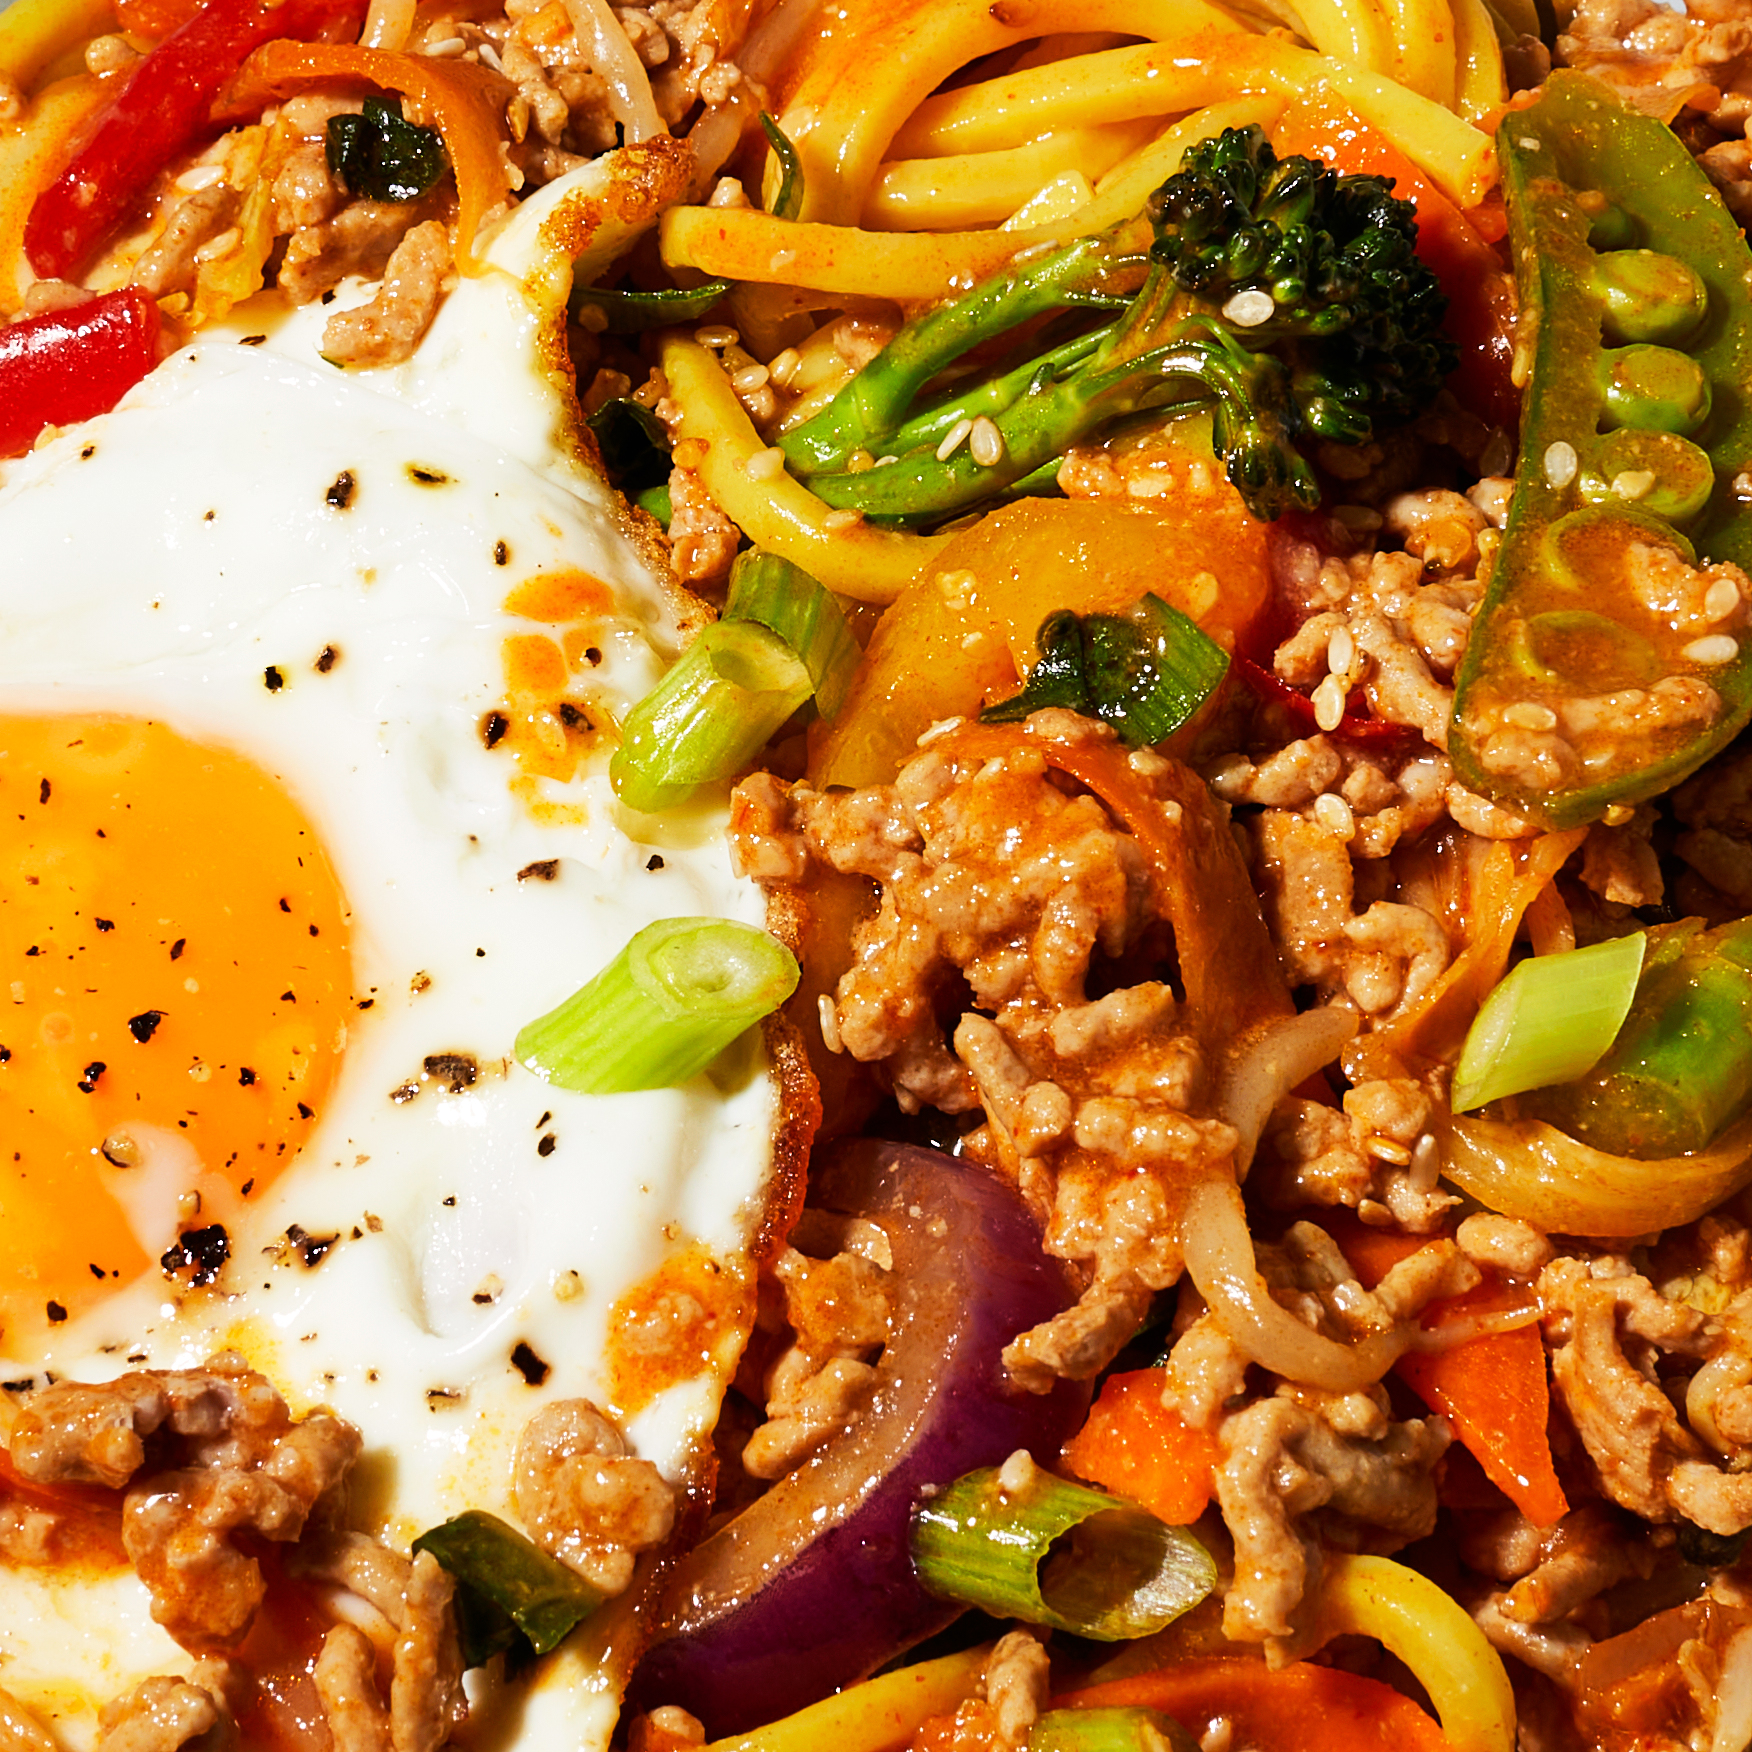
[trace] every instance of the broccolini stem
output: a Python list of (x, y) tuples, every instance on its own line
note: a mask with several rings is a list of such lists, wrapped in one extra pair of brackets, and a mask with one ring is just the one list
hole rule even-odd
[(916, 395), (927, 383), (973, 347), (1036, 316), (1075, 305), (1097, 309), (1124, 307), (1138, 290), (1148, 270), (1142, 253), (1125, 253), (1124, 246), (1144, 241), (1135, 221), (1053, 251), (1012, 274), (991, 278), (960, 298), (906, 325), (819, 413), (778, 440), (793, 473), (806, 480), (819, 471), (837, 469), (858, 449), (884, 454)]

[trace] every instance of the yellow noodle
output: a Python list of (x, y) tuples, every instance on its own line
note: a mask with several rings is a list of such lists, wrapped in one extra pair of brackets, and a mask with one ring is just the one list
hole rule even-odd
[[(968, 151), (997, 136), (1013, 122), (979, 119), (978, 91), (992, 89), (1000, 116), (1007, 106), (1034, 133), (1077, 125), (1093, 117), (1121, 118), (1154, 112), (1165, 114), (1253, 91), (1294, 98), (1327, 85), (1412, 159), (1453, 199), (1472, 206), (1495, 181), (1494, 149), (1490, 137), (1444, 108), (1381, 75), (1315, 53), (1276, 37), (1227, 34), (1172, 43), (1135, 45), (1061, 63), (1052, 82), (1030, 75), (990, 83), (922, 107), (922, 133)], [(918, 140), (910, 126), (905, 138)]]
[(991, 1650), (989, 1645), (896, 1670), (865, 1682), (760, 1729), (712, 1742), (703, 1752), (816, 1752), (830, 1746), (837, 1752), (883, 1752), (906, 1743), (930, 1717), (950, 1713), (971, 1695)]
[[(917, 0), (899, 11), (874, 0), (857, 0), (841, 9), (853, 17), (830, 50), (818, 48), (786, 102), (779, 121), (797, 150), (806, 176), (805, 218), (844, 225), (857, 222), (890, 142), (920, 101), (963, 65), (986, 54), (1064, 30), (1115, 30), (1157, 41), (1241, 31), (1235, 21), (1208, 0), (1007, 0), (999, 7), (986, 0)], [(858, 28), (859, 12), (872, 19), (868, 28)]]
[(1147, 119), (1055, 131), (1031, 143), (1001, 151), (893, 161), (883, 165), (877, 185), (861, 219), (866, 228), (881, 230), (954, 230), (1001, 222), (1061, 173), (1078, 169), (1090, 178), (1099, 178), (1149, 139), (1156, 127)]
[(1011, 231), (1059, 225), (1069, 221), (1094, 199), (1094, 188), (1082, 172), (1073, 170), (1061, 174), (1034, 192), (1028, 201), (1003, 221), (1003, 227)]
[(1456, 106), (1463, 119), (1480, 124), (1506, 101), (1507, 91), (1501, 45), (1490, 13), (1483, 0), (1452, 0), (1459, 74)]
[(1500, 1658), (1465, 1610), (1441, 1588), (1420, 1573), (1384, 1558), (1327, 1552), (1316, 1630), (1321, 1643), (1337, 1635), (1360, 1634), (1379, 1640), (1410, 1669), (1429, 1695), (1453, 1752), (1515, 1752), (1515, 1700)]
[(846, 227), (785, 221), (753, 210), (680, 207), (665, 213), (660, 223), (660, 249), (666, 266), (692, 268), (709, 276), (773, 284), (810, 287), (851, 297), (885, 298), (904, 304), (932, 302), (1006, 266), (1020, 250), (1076, 234), (1075, 224), (1039, 231), (978, 230), (960, 233), (881, 233)]
[(112, 0), (15, 0), (0, 16), (0, 71), (27, 93), (56, 59), (78, 48), (94, 36), (116, 29)]
[(1394, 45), (1392, 65), (1386, 69), (1398, 83), (1446, 108), (1453, 108), (1457, 85), (1455, 27), (1448, 0), (1383, 0)]
[(682, 410), (679, 438), (696, 440), (707, 447), (697, 471), (712, 497), (757, 546), (784, 555), (840, 595), (886, 605), (951, 538), (907, 535), (859, 524), (841, 530), (827, 527), (830, 508), (784, 471), (771, 476), (749, 465), (768, 448), (749, 420), (715, 354), (684, 334), (671, 330), (660, 342), (660, 363), (673, 397)]
[(1324, 55), (1389, 75), (1394, 67), (1394, 39), (1383, 0), (1291, 0), (1255, 0), (1262, 9)]
[(1141, 212), (1150, 193), (1178, 170), (1184, 151), (1202, 139), (1214, 137), (1227, 129), (1255, 123), (1268, 129), (1275, 123), (1284, 106), (1283, 98), (1259, 93), (1216, 104), (1182, 119), (1115, 169), (1097, 185), (1095, 199), (1089, 208), (1074, 215), (1069, 229), (1087, 233), (1099, 231), (1129, 215)]

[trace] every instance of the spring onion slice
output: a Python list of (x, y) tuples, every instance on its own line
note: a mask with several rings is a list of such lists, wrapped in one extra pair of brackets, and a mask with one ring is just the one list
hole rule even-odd
[(1453, 1081), (1451, 1103), (1454, 1112), (1470, 1111), (1499, 1098), (1570, 1081), (1586, 1073), (1610, 1048), (1628, 1014), (1643, 963), (1647, 934), (1639, 932), (1579, 949), (1523, 959), (1486, 998), (1466, 1038)]
[(982, 1608), (995, 1616), (1016, 1618), (1102, 1641), (1126, 1640), (1157, 1632), (1207, 1595), (1217, 1582), (1216, 1566), (1202, 1545), (1186, 1530), (1171, 1527), (1135, 1503), (1031, 1467), (1021, 1482), (1001, 1483), (1007, 1467), (969, 1473), (914, 1510), (911, 1538), (915, 1568), (921, 1584), (933, 1594)]
[(469, 1510), (420, 1535), (412, 1543), (413, 1552), (428, 1551), (457, 1582), (457, 1603), (465, 1666), (476, 1666), (525, 1638), (538, 1656), (555, 1648), (606, 1596), (503, 1520), (483, 1511)]
[(1036, 638), (1041, 655), (1021, 693), (982, 711), (984, 722), (1012, 723), (1048, 706), (1064, 707), (1109, 723), (1130, 748), (1161, 742), (1187, 722), (1216, 690), (1228, 670), (1229, 654), (1180, 611), (1151, 592), (1123, 615), (1059, 611), (1043, 621)]
[(843, 703), (862, 655), (837, 599), (818, 580), (786, 558), (773, 553), (749, 550), (738, 556), (731, 573), (724, 620), (757, 622), (782, 638), (807, 668), (822, 717), (832, 720)]
[(1156, 1710), (1135, 1706), (1117, 1706), (1104, 1708), (1052, 1710), (1038, 1716), (1026, 1741), (1027, 1752), (1197, 1752), (1198, 1743), (1178, 1722)]
[(805, 195), (805, 184), (802, 164), (794, 145), (771, 114), (764, 110), (759, 113), (759, 123), (780, 166), (780, 182), (770, 210), (775, 218), (794, 221), (801, 213)]
[(582, 320), (585, 307), (592, 307), (600, 314), (596, 326), (605, 332), (622, 335), (641, 333), (676, 324), (700, 321), (730, 290), (730, 282), (714, 278), (691, 288), (667, 288), (653, 291), (623, 290), (592, 286), (574, 287), (568, 301), (573, 316)]
[(676, 1086), (693, 1076), (751, 1025), (779, 1007), (791, 995), (801, 975), (791, 952), (766, 932), (737, 922), (708, 918), (663, 919), (638, 932), (607, 967), (558, 1007), (525, 1026), (515, 1039), (514, 1054), (533, 1072), (562, 1087), (593, 1095)]
[(701, 784), (732, 777), (747, 768), (769, 739), (811, 695), (814, 685), (807, 667), (782, 637), (753, 620), (721, 621), (706, 627), (653, 691), (636, 706), (623, 723), (621, 742), (610, 762), (610, 778), (617, 795), (631, 809), (651, 813), (685, 802)]

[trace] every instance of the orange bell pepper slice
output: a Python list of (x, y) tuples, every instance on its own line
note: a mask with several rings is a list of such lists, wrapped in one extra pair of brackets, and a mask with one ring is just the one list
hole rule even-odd
[(1172, 1526), (1186, 1526), (1197, 1520), (1209, 1503), (1213, 1490), (1212, 1470), (1220, 1457), (1219, 1445), (1209, 1433), (1191, 1426), (1160, 1402), (1167, 1370), (1157, 1367), (1109, 1376), (1083, 1427), (1063, 1449), (1063, 1460), (1073, 1475), (1135, 1501)]
[(478, 272), (481, 264), (471, 251), (481, 221), (510, 194), (508, 167), (500, 146), (508, 139), (503, 127), (503, 103), (512, 91), (509, 82), (486, 67), (458, 60), (433, 59), (351, 43), (311, 44), (282, 39), (267, 43), (252, 54), (223, 92), (215, 109), (221, 120), (254, 119), (266, 105), (280, 101), (304, 85), (323, 80), (357, 80), (400, 94), (409, 102), (409, 121), (435, 128), (442, 138), (456, 182), (458, 205), (456, 260), (464, 272)]
[(1262, 1660), (1221, 1656), (1192, 1659), (1163, 1669), (1078, 1690), (1053, 1700), (1054, 1708), (1139, 1706), (1161, 1710), (1199, 1739), (1220, 1716), (1231, 1722), (1233, 1743), (1267, 1752), (1453, 1752), (1438, 1724), (1406, 1696), (1381, 1683), (1335, 1668), (1297, 1662), (1273, 1671)]
[[(1568, 1501), (1555, 1473), (1549, 1438), (1549, 1375), (1544, 1346), (1536, 1326), (1527, 1325), (1496, 1333), (1486, 1333), (1441, 1350), (1409, 1351), (1395, 1364), (1395, 1371), (1429, 1407), (1446, 1417), (1493, 1484), (1537, 1527), (1552, 1526), (1568, 1512)], [(1370, 1229), (1346, 1212), (1323, 1220), (1366, 1288), (1373, 1288), (1392, 1266), (1428, 1244), (1423, 1238)], [(1514, 1308), (1519, 1300), (1511, 1289), (1487, 1281), (1470, 1292), (1432, 1304), (1423, 1317), (1426, 1328)]]
[[(1403, 153), (1329, 92), (1318, 91), (1289, 107), (1272, 134), (1279, 155), (1301, 154), (1327, 163), (1344, 173), (1379, 175), (1391, 181), (1397, 196), (1412, 201), (1417, 210), (1419, 256), (1436, 275), (1449, 299), (1448, 332), (1460, 350), (1461, 364), (1449, 383), (1460, 400), (1487, 421), (1513, 431), (1519, 423), (1519, 394), (1510, 375), (1515, 307), (1513, 279), (1471, 218), (1445, 196)], [(1477, 216), (1494, 229), (1495, 210), (1486, 207)]]

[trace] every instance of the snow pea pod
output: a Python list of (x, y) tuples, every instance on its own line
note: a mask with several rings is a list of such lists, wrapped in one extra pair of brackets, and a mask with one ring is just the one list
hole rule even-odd
[(1521, 308), (1517, 368), (1525, 374), (1520, 454), (1509, 520), (1458, 678), (1450, 754), (1469, 787), (1552, 829), (1625, 816), (1630, 805), (1672, 786), (1726, 744), (1752, 715), (1752, 582), (1752, 251), (1709, 181), (1674, 135), (1581, 74), (1555, 72), (1537, 104), (1508, 114), (1498, 135)]

